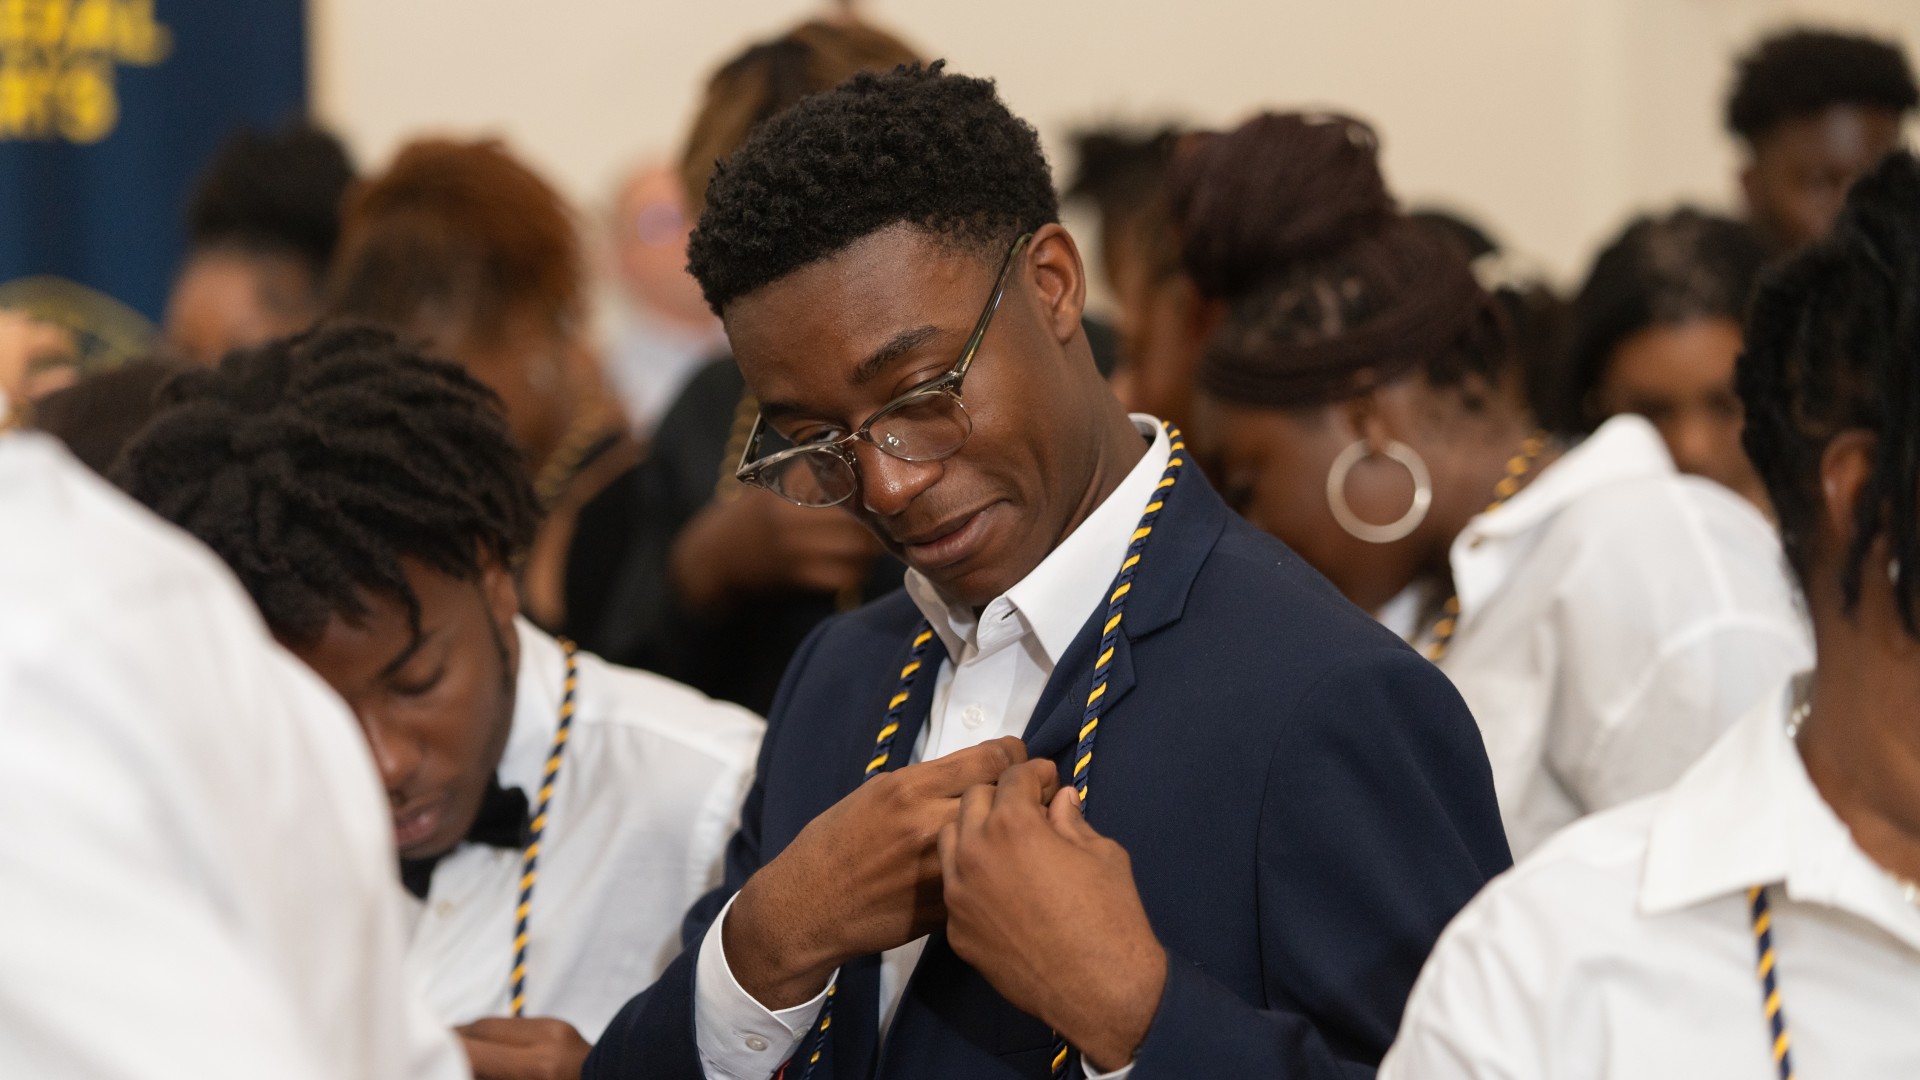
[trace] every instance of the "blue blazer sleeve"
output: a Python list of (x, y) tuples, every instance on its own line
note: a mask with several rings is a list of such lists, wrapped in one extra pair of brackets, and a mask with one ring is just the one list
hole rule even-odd
[(1439, 671), (1404, 647), (1377, 647), (1358, 653), (1329, 670), (1297, 701), (1274, 751), (1261, 810), (1258, 879), (1265, 1007), (1256, 1007), (1177, 955), (1170, 955), (1167, 986), (1130, 1078), (1254, 1077), (1295, 1080), (1371, 1077), (1392, 1039), (1416, 975), (1442, 929), (1490, 877), (1511, 865), (1478, 728), (1454, 688)]
[(712, 922), (728, 901), (763, 864), (766, 858), (762, 843), (766, 779), (799, 673), (806, 670), (820, 640), (834, 623), (830, 620), (810, 634), (788, 667), (772, 710), (757, 762), (756, 775), (743, 804), (739, 828), (728, 844), (722, 884), (698, 900), (684, 917), (682, 931), (683, 950), (653, 985), (632, 998), (611, 1021), (585, 1063), (582, 1080), (701, 1080), (704, 1076), (694, 1031), (695, 974), (700, 946)]

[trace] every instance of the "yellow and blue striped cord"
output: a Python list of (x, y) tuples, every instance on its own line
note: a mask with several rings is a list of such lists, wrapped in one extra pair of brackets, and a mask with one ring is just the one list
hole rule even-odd
[[(1133, 535), (1125, 558), (1109, 592), (1109, 601), (1090, 690), (1075, 751), (1072, 779), (1084, 813), (1087, 805), (1091, 764), (1112, 662), (1133, 580), (1156, 521), (1184, 463), (1185, 444), (1178, 429), (1166, 424), (1172, 454)], [(1068, 1075), (1071, 1053), (1069, 1045), (1056, 1034), (1050, 1069), (1052, 1080), (1062, 1080)]]
[[(1074, 758), (1073, 781), (1084, 806), (1098, 720), (1127, 598), (1147, 542), (1184, 463), (1185, 445), (1179, 429), (1163, 424), (1171, 443), (1171, 457), (1131, 538), (1127, 555), (1110, 589), (1108, 609), (1094, 671), (1094, 686), (1088, 698)], [(909, 654), (863, 774), (863, 782), (885, 769), (915, 679), (922, 669), (926, 649), (933, 636), (930, 625), (923, 621), (915, 630)], [(813, 1048), (808, 1054), (800, 1080), (810, 1080), (824, 1051), (831, 1022), (835, 987), (829, 989), (820, 1020), (812, 1034)], [(1065, 1076), (1071, 1053), (1067, 1044), (1056, 1036), (1050, 1074), (1057, 1080)]]
[(1770, 1053), (1777, 1067), (1780, 1080), (1793, 1080), (1794, 1074), (1790, 1049), (1791, 1039), (1778, 985), (1769, 906), (1765, 886), (1755, 886), (1748, 890), (1752, 929), (1758, 960), (1757, 971), (1763, 990), (1763, 1008), (1771, 1036)]
[(538, 857), (558, 774), (568, 739), (574, 713), (577, 682), (577, 647), (571, 640), (560, 639), (565, 658), (565, 679), (557, 729), (546, 762), (523, 857), (516, 910), (513, 964), (510, 977), (511, 993), (510, 1016), (517, 1018), (523, 1015), (525, 1000), (526, 967), (529, 936), (531, 902), (538, 877)]
[[(903, 667), (869, 759), (863, 771), (862, 783), (885, 771), (914, 682), (924, 663), (925, 654), (934, 636), (930, 625), (923, 620), (915, 630), (907, 662)], [(829, 988), (813, 1036), (813, 1046), (802, 1072), (802, 1080), (810, 1080), (826, 1046), (827, 1033), (831, 1027), (833, 1002), (837, 986)]]

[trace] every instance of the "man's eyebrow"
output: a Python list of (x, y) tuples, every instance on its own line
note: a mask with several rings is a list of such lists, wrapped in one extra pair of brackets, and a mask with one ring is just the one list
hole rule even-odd
[[(924, 325), (898, 333), (857, 364), (850, 377), (851, 385), (861, 386), (880, 376), (894, 360), (926, 344), (940, 335), (940, 329), (931, 325)], [(767, 421), (771, 422), (806, 412), (805, 408), (797, 403), (782, 401), (763, 401), (760, 408), (761, 414)]]
[(380, 672), (378, 678), (382, 680), (390, 679), (410, 661), (433, 635), (429, 632), (425, 633), (416, 628), (408, 645), (387, 664)]
[(859, 363), (852, 372), (851, 381), (854, 386), (861, 386), (875, 378), (895, 359), (924, 345), (939, 335), (939, 329), (930, 325), (924, 325), (897, 334)]

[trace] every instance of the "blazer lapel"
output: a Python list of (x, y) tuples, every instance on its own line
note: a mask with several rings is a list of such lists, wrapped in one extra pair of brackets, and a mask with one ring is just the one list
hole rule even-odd
[[(1165, 497), (1166, 502), (1135, 571), (1098, 716), (1111, 715), (1137, 682), (1132, 655), (1134, 644), (1179, 619), (1198, 572), (1212, 550), (1227, 519), (1227, 509), (1195, 466), (1188, 462)], [(1093, 683), (1093, 666), (1108, 614), (1108, 601), (1104, 596), (1059, 662), (1024, 732), (1031, 757), (1055, 758), (1077, 745)], [(1063, 765), (1063, 778), (1071, 774), (1071, 761)]]

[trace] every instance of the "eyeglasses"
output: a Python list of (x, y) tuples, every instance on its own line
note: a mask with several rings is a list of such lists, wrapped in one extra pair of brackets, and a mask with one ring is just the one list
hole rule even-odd
[(971, 435), (971, 422), (960, 395), (961, 387), (1004, 294), (1008, 275), (1032, 237), (1031, 232), (1016, 239), (1008, 251), (991, 294), (959, 358), (947, 372), (902, 394), (878, 410), (854, 431), (838, 438), (817, 440), (762, 455), (762, 444), (772, 435), (763, 415), (756, 418), (734, 476), (742, 483), (763, 487), (803, 507), (829, 507), (848, 500), (859, 487), (854, 443), (865, 440), (895, 459), (912, 462), (942, 461), (957, 452)]

